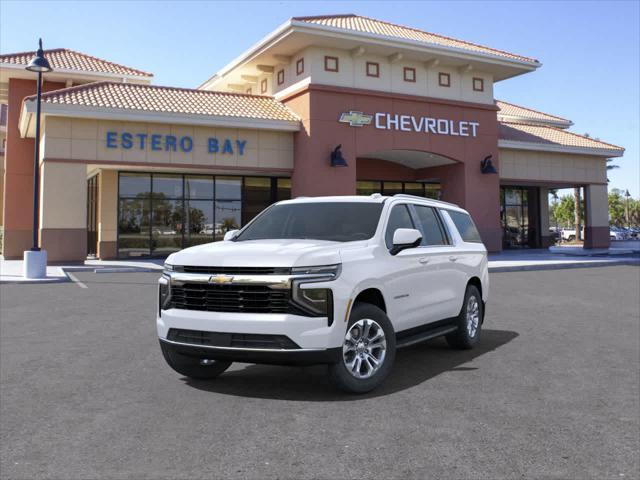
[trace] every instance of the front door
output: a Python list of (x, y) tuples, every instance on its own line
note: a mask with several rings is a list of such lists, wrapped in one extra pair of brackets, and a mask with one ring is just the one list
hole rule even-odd
[(87, 180), (87, 255), (91, 257), (97, 257), (98, 228), (97, 230), (98, 221), (97, 217), (98, 213), (98, 175), (95, 175)]

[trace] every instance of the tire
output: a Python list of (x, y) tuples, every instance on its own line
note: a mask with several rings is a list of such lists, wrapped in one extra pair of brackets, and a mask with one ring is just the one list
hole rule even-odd
[(576, 237), (574, 235), (570, 235), (569, 237), (568, 235), (567, 241), (571, 242), (575, 240)]
[(481, 335), (481, 329), (483, 317), (483, 307), (482, 298), (477, 287), (473, 285), (468, 285), (465, 294), (463, 305), (457, 319), (457, 323), (458, 329), (445, 337), (448, 343), (452, 348), (461, 349), (472, 349), (478, 342)]
[[(395, 358), (396, 349), (395, 332), (390, 321), (384, 311), (371, 304), (359, 302), (355, 304), (351, 312), (342, 347), (342, 351), (339, 361), (329, 365), (329, 377), (332, 383), (339, 389), (348, 393), (362, 394), (371, 391), (382, 383), (391, 371)], [(380, 362), (377, 367), (375, 361)]]
[(210, 361), (210, 363), (203, 365), (200, 358), (186, 356), (171, 350), (171, 348), (162, 342), (160, 342), (163, 355), (169, 366), (178, 373), (193, 379), (204, 380), (209, 380), (215, 378), (228, 369), (232, 362), (228, 362), (215, 360)]

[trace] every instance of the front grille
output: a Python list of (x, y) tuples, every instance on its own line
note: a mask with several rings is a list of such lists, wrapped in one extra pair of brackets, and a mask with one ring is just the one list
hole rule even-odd
[(175, 266), (174, 268), (177, 272), (215, 275), (216, 274), (241, 275), (291, 275), (291, 267), (239, 267), (205, 266), (186, 266)]
[(180, 285), (171, 286), (171, 297), (170, 308), (207, 311), (249, 313), (286, 313), (290, 311), (289, 303), (290, 293), (288, 289), (273, 289), (265, 285), (223, 285), (199, 283), (187, 283)]
[(288, 337), (284, 335), (251, 334), (231, 333), (224, 333), (179, 329), (170, 329), (168, 333), (167, 339), (172, 341), (204, 346), (244, 348), (293, 349), (299, 349), (300, 347)]

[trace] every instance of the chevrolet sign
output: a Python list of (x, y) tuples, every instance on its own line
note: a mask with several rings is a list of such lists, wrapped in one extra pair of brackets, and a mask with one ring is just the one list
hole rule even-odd
[(209, 279), (209, 283), (214, 284), (229, 284), (233, 282), (233, 276), (229, 275), (224, 275), (220, 274), (222, 275), (211, 276)]
[(359, 111), (350, 111), (348, 112), (343, 112), (339, 118), (339, 122), (343, 123), (347, 123), (353, 127), (361, 127), (365, 125), (370, 125), (372, 122), (373, 116)]

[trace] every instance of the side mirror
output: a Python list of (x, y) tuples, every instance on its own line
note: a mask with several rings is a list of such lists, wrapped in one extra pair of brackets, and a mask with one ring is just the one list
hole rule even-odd
[(416, 229), (399, 228), (395, 230), (393, 238), (393, 245), (389, 252), (394, 255), (405, 249), (417, 247), (422, 242), (422, 235), (420, 231)]
[(236, 236), (239, 232), (238, 228), (227, 232), (225, 234), (223, 238), (223, 241), (232, 241)]

